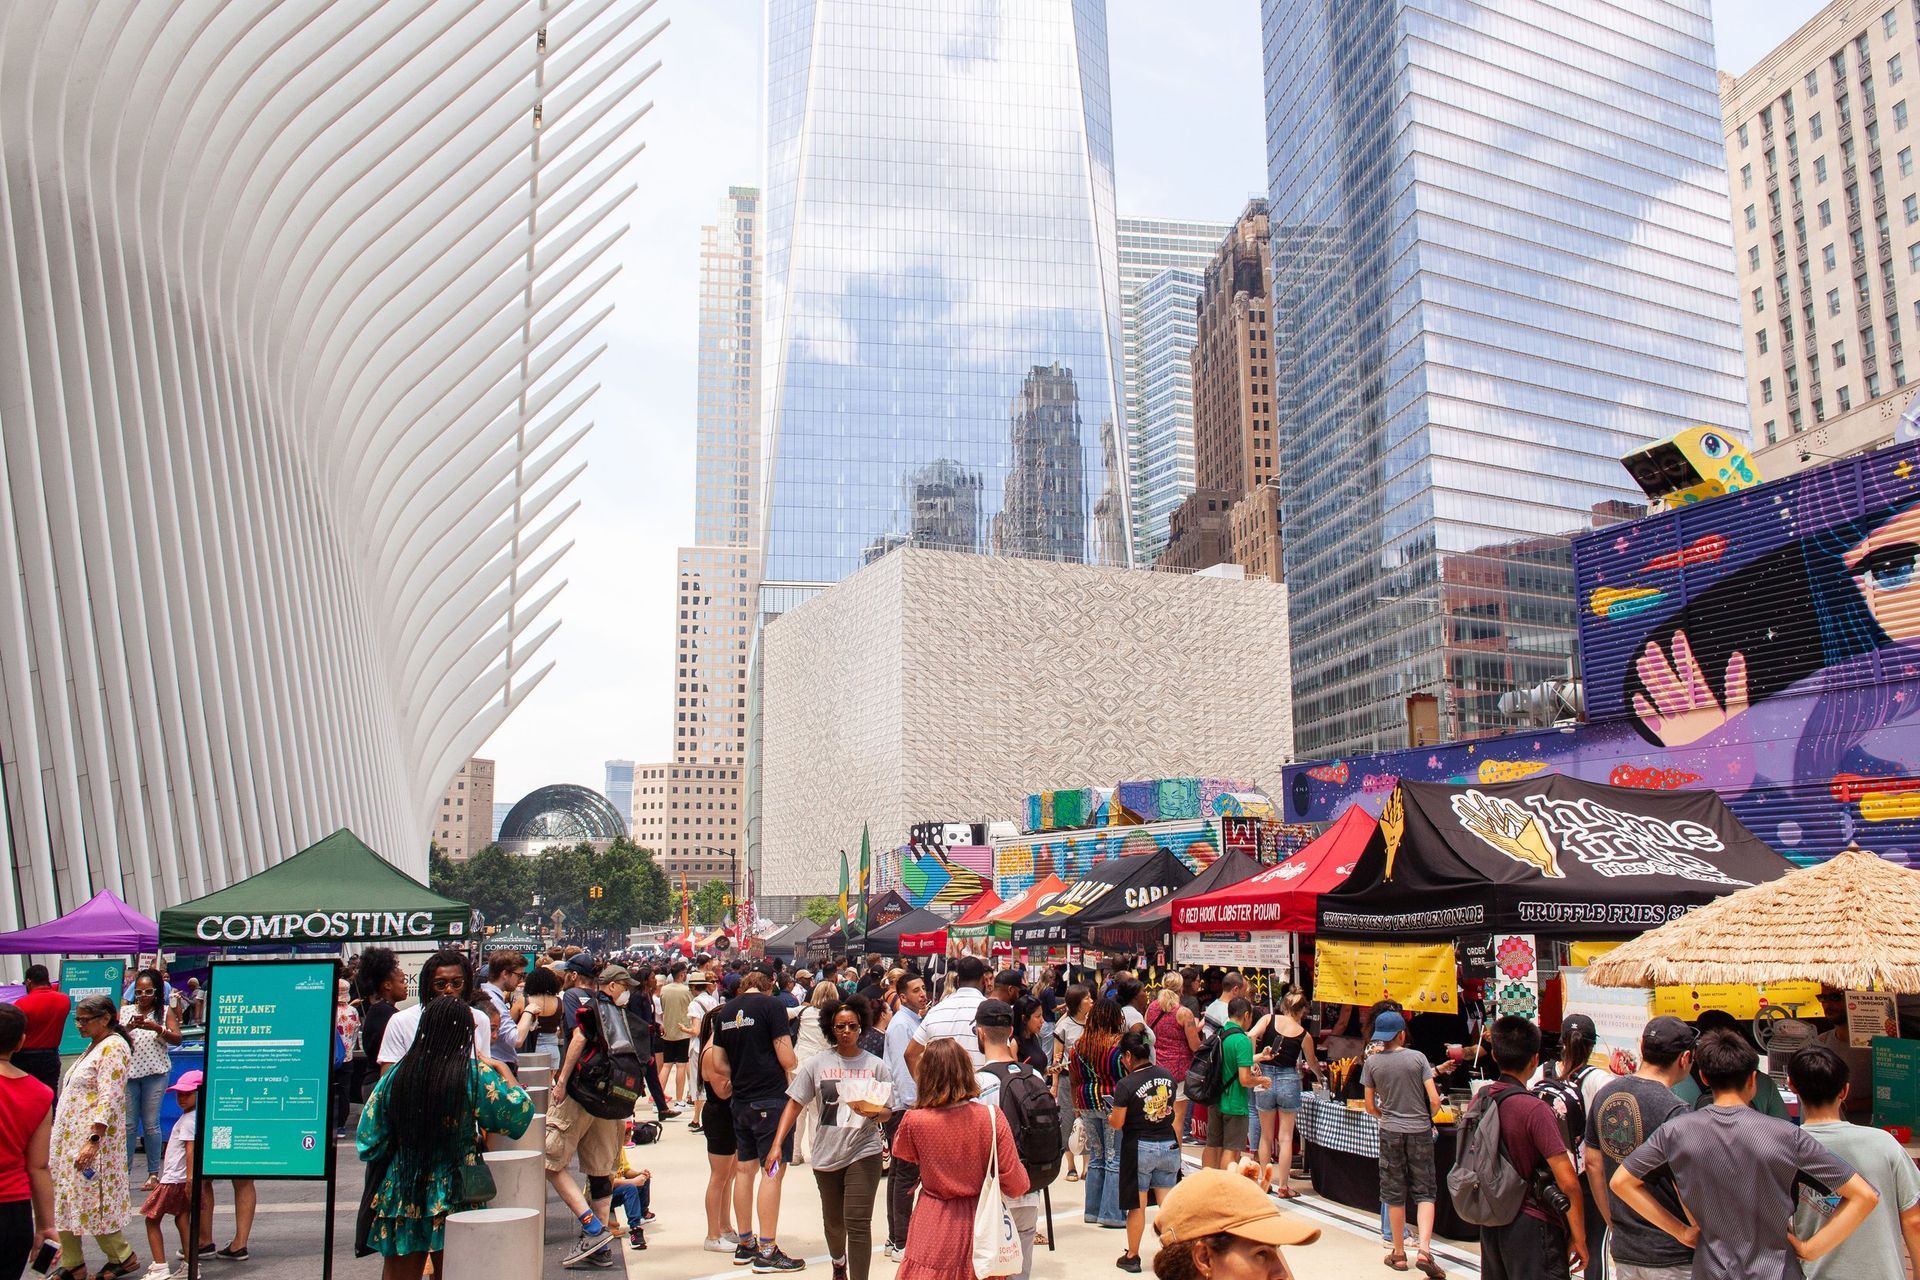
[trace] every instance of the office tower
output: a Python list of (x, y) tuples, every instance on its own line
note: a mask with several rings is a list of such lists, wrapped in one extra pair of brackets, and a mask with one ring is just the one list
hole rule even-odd
[(1711, 29), (1705, 0), (1649, 0), (1628, 10), (1559, 0), (1518, 9), (1470, 0), (1385, 0), (1357, 7), (1320, 0), (1263, 0), (1273, 279), (1273, 335), (1298, 750), (1309, 758), (1406, 745), (1406, 699), (1419, 693), (1440, 699), (1442, 735), (1453, 738), (1506, 728), (1498, 694), (1570, 673), (1575, 609), (1565, 537), (1642, 496), (1617, 459), (1632, 447), (1702, 422), (1745, 435), (1744, 384)]
[(345, 826), (403, 870), (424, 878), (441, 788), (544, 676), (570, 448), (610, 269), (636, 97), (650, 72), (643, 4), (622, 0), (539, 33), (525, 0), (448, 0), (443, 4), (262, 5), (255, 0), (201, 0), (190, 8), (135, 0), (9, 8), (0, 36), (0, 349), (8, 353), (0, 427), (0, 812), (0, 930), (42, 922), (110, 890), (146, 915), (246, 878)]
[(602, 793), (618, 812), (631, 830), (633, 820), (633, 802), (635, 782), (635, 763), (630, 760), (609, 760), (604, 763), (605, 783)]
[(980, 512), (982, 481), (980, 475), (967, 471), (952, 460), (942, 458), (911, 473), (906, 479), (910, 541), (915, 545), (948, 550), (975, 552), (982, 550)]
[(1168, 517), (1194, 485), (1191, 370), (1188, 357), (1194, 338), (1194, 314), (1203, 272), (1230, 226), (1226, 223), (1122, 217), (1117, 222), (1128, 461), (1136, 565), (1151, 565), (1166, 545)]
[(697, 360), (695, 540), (699, 546), (752, 546), (757, 542), (760, 408), (755, 341), (759, 255), (760, 193), (756, 187), (730, 187), (715, 223), (702, 228), (698, 355)]
[(439, 801), (432, 840), (454, 861), (465, 861), (492, 841), (493, 825), (495, 761), (471, 757), (462, 764)]
[[(1104, 11), (1082, 0), (1044, 0), (992, 9), (973, 4), (880, 6), (860, 0), (772, 0), (768, 23), (768, 188), (766, 192), (765, 565), (760, 612), (770, 617), (857, 569), (878, 548), (913, 536), (910, 476), (938, 462), (979, 478), (980, 531), (1002, 527), (1014, 484), (1026, 485), (1003, 547), (1011, 553), (1127, 564), (1119, 309)], [(1043, 369), (1049, 396), (1071, 384), (1076, 411), (1070, 439), (1055, 435), (1037, 463), (1034, 417), (1008, 411)], [(1039, 485), (1051, 485), (1040, 516)]]
[(1823, 9), (1745, 75), (1722, 80), (1721, 98), (1734, 216), (1734, 235), (1756, 465), (1762, 477), (1773, 478), (1891, 443), (1910, 399), (1903, 336), (1920, 330), (1920, 179), (1915, 170), (1916, 132), (1908, 126), (1920, 103), (1905, 76), (1920, 69), (1919, 11), (1905, 5), (1874, 7), (1832, 3)]
[(993, 550), (998, 554), (1086, 563), (1088, 526), (1085, 485), (1086, 458), (1080, 446), (1082, 431), (1078, 391), (1072, 371), (1057, 364), (1031, 369), (1010, 411), (1013, 466), (1006, 480), (1001, 512), (994, 518)]

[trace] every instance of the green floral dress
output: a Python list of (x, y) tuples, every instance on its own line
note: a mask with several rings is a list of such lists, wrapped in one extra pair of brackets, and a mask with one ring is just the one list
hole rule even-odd
[[(441, 1250), (446, 1215), (466, 1207), (457, 1201), (457, 1174), (454, 1162), (422, 1170), (420, 1154), (397, 1146), (388, 1098), (395, 1071), (388, 1071), (375, 1086), (360, 1116), (355, 1137), (362, 1161), (373, 1162), (391, 1157), (386, 1172), (372, 1203), (373, 1217), (366, 1243), (384, 1256), (401, 1256)], [(524, 1133), (532, 1120), (533, 1106), (525, 1091), (476, 1061), (469, 1065), (470, 1113), (484, 1130), (517, 1138)], [(464, 1163), (478, 1163), (482, 1156), (477, 1143), (470, 1143)], [(472, 1121), (464, 1125), (471, 1135)]]

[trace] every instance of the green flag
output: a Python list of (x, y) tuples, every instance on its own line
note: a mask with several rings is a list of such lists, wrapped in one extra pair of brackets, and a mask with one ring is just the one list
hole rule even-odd
[(846, 852), (842, 850), (840, 858), (840, 868), (838, 902), (840, 919), (844, 922), (850, 921), (849, 866)]
[(850, 922), (849, 938), (863, 938), (866, 931), (868, 894), (871, 864), (870, 831), (864, 823), (857, 886), (857, 913), (858, 919)]

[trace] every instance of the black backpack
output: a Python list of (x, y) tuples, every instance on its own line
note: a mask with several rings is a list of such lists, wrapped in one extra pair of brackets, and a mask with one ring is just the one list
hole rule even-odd
[(1498, 1103), (1507, 1097), (1526, 1093), (1519, 1087), (1497, 1083), (1482, 1089), (1471, 1102), (1461, 1120), (1456, 1162), (1445, 1178), (1457, 1215), (1466, 1223), (1494, 1228), (1512, 1223), (1519, 1213), (1528, 1189), (1516, 1168), (1504, 1156)]
[(1530, 1091), (1553, 1110), (1562, 1128), (1562, 1135), (1570, 1152), (1577, 1152), (1584, 1138), (1587, 1114), (1585, 1097), (1582, 1087), (1585, 1078), (1598, 1068), (1588, 1064), (1578, 1069), (1571, 1078), (1545, 1078)]
[(1218, 1103), (1226, 1089), (1223, 1059), (1223, 1028), (1215, 1026), (1210, 1020), (1205, 1023), (1208, 1029), (1202, 1044), (1193, 1054), (1185, 1080), (1185, 1091), (1188, 1101), (1196, 1105), (1210, 1107)]
[(623, 1009), (598, 994), (591, 999), (593, 1035), (567, 1084), (567, 1095), (592, 1116), (605, 1119), (629, 1119), (645, 1091), (645, 1064), (634, 1044)]
[(1000, 1081), (999, 1104), (1008, 1121), (1022, 1163), (1034, 1193), (1050, 1185), (1060, 1173), (1065, 1146), (1065, 1137), (1060, 1108), (1044, 1077), (1028, 1065), (1016, 1062), (993, 1062), (983, 1069)]

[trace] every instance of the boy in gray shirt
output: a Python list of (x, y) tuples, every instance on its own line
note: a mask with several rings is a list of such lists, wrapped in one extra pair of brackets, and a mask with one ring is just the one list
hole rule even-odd
[[(1824, 1257), (1805, 1265), (1807, 1280), (1904, 1280), (1912, 1274), (1910, 1260), (1920, 1260), (1920, 1172), (1895, 1138), (1883, 1130), (1849, 1122), (1842, 1112), (1850, 1087), (1850, 1067), (1832, 1048), (1815, 1043), (1797, 1052), (1788, 1062), (1788, 1076), (1802, 1107), (1802, 1130), (1856, 1169), (1879, 1192), (1879, 1202), (1862, 1226)], [(1833, 1213), (1832, 1200), (1802, 1185), (1793, 1221), (1793, 1235), (1810, 1240)]]
[(1379, 1119), (1380, 1199), (1387, 1206), (1394, 1249), (1387, 1264), (1404, 1270), (1406, 1261), (1403, 1246), (1408, 1203), (1415, 1205), (1420, 1269), (1432, 1276), (1440, 1271), (1431, 1258), (1431, 1241), (1437, 1202), (1437, 1181), (1432, 1117), (1441, 1105), (1432, 1067), (1422, 1054), (1406, 1049), (1406, 1024), (1403, 1015), (1389, 1009), (1376, 1019), (1372, 1041), (1381, 1047), (1367, 1055), (1361, 1070), (1366, 1109)]

